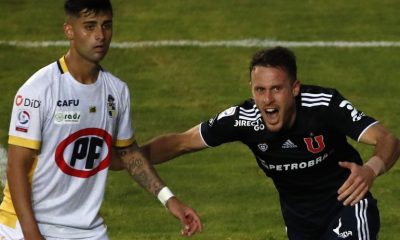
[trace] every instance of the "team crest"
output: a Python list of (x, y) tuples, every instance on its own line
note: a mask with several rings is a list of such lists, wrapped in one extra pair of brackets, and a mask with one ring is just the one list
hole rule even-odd
[(114, 118), (116, 115), (115, 100), (113, 96), (112, 95), (108, 95), (107, 104), (107, 108), (109, 117)]
[(324, 138), (323, 135), (319, 135), (317, 136), (306, 138), (304, 138), (304, 142), (305, 142), (307, 146), (307, 150), (310, 152), (315, 154), (323, 151), (325, 148)]

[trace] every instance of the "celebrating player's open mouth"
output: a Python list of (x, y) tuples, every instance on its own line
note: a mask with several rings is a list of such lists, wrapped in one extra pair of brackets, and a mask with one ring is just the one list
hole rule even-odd
[(267, 108), (265, 111), (266, 115), (266, 119), (268, 124), (274, 124), (279, 121), (279, 110), (276, 108)]
[(279, 109), (276, 107), (268, 107), (263, 109), (263, 119), (266, 125), (267, 125), (266, 127), (271, 131), (279, 131), (280, 129), (280, 123), (282, 118), (281, 118)]

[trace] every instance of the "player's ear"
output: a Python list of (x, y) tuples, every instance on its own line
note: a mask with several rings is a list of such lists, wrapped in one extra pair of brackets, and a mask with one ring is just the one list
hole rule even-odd
[(68, 23), (64, 23), (63, 29), (64, 27), (64, 33), (68, 40), (72, 40), (73, 38), (73, 34), (74, 36), (72, 29), (72, 25)]
[(292, 85), (292, 92), (293, 96), (298, 96), (298, 95), (300, 92), (300, 82), (299, 80), (295, 80)]

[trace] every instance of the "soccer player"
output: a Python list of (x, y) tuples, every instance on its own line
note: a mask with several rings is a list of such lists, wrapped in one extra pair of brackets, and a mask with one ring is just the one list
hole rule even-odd
[[(295, 55), (288, 48), (278, 47), (257, 52), (250, 62), (250, 82), (252, 97), (240, 104), (228, 108), (214, 117), (182, 133), (159, 136), (142, 147), (151, 163), (158, 164), (184, 154), (238, 140), (248, 146), (254, 155), (259, 166), (273, 181), (280, 197), (281, 210), (286, 226), (288, 238), (292, 240), (341, 239), (376, 239), (380, 226), (379, 214), (376, 202), (369, 190), (376, 177), (390, 169), (398, 158), (400, 153), (399, 140), (390, 132), (373, 118), (358, 110), (335, 89), (309, 85), (301, 85), (297, 77), (297, 69)], [(359, 142), (376, 146), (373, 156), (364, 164), (359, 154), (347, 141), (347, 136)]]
[(70, 43), (70, 47), (65, 56), (38, 71), (18, 90), (14, 102), (9, 132), (7, 183), (0, 209), (0, 239), (80, 239), (103, 240), (108, 239), (106, 226), (99, 212), (104, 193), (108, 169), (126, 169), (141, 186), (154, 195), (183, 223), (182, 235), (189, 236), (201, 230), (201, 223), (196, 213), (177, 199), (159, 177), (152, 166), (141, 153), (134, 138), (130, 114), (130, 95), (127, 85), (98, 64), (106, 55), (112, 38), (113, 20), (112, 6), (109, 0), (67, 0), (64, 5), (66, 16), (64, 31)]

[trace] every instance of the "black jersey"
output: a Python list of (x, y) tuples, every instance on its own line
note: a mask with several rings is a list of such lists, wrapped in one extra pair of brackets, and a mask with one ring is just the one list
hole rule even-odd
[(259, 166), (273, 181), (279, 193), (282, 212), (286, 224), (301, 229), (309, 229), (306, 231), (320, 231), (329, 220), (343, 205), (337, 201), (337, 191), (347, 178), (350, 171), (342, 168), (338, 165), (338, 161), (349, 161), (362, 165), (362, 160), (359, 154), (347, 141), (347, 136), (357, 141), (365, 130), (377, 122), (374, 119), (359, 111), (336, 90), (316, 86), (302, 85), (300, 93), (296, 99), (297, 116), (294, 125), (289, 129), (275, 133), (268, 131), (259, 111), (253, 99), (247, 100), (241, 104), (227, 109), (208, 121), (201, 124), (201, 134), (206, 144), (213, 147), (227, 142), (240, 141), (248, 146), (254, 154)]

